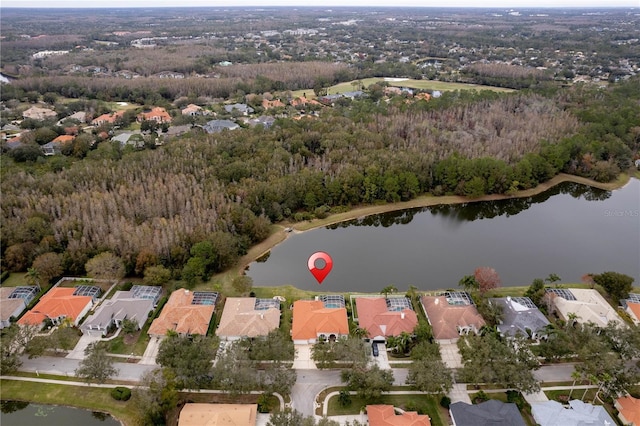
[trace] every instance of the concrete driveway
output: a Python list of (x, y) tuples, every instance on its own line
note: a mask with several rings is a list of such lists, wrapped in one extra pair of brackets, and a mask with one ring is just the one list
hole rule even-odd
[(447, 367), (457, 369), (455, 368), (460, 368), (463, 366), (460, 354), (456, 343), (440, 343), (440, 351), (443, 362), (445, 363)]
[(146, 349), (141, 360), (140, 360), (139, 364), (148, 365), (157, 365), (156, 358), (162, 338), (160, 337), (151, 337)]
[(96, 342), (102, 340), (100, 336), (92, 336), (87, 333), (82, 335), (74, 349), (65, 357), (69, 359), (83, 360), (85, 357), (84, 351), (91, 343)]
[(312, 345), (308, 344), (303, 344), (299, 345), (295, 345), (296, 354), (295, 354), (293, 366), (294, 369), (317, 369), (315, 362), (311, 358), (311, 349)]
[(378, 349), (379, 355), (376, 357), (372, 355), (373, 361), (377, 364), (380, 369), (391, 369), (388, 358), (388, 353), (386, 347), (384, 343), (372, 343), (377, 345)]

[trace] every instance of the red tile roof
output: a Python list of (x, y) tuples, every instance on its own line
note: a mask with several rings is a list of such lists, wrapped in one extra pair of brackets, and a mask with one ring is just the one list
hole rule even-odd
[(63, 144), (69, 142), (73, 141), (75, 138), (75, 136), (71, 135), (60, 135), (51, 141), (51, 142)]
[(125, 111), (118, 111), (114, 113), (109, 113), (103, 114), (97, 118), (93, 119), (91, 123), (94, 125), (100, 125), (105, 123), (109, 123), (113, 124), (118, 118), (123, 116)]
[(405, 309), (402, 311), (390, 311), (388, 310), (385, 298), (381, 297), (374, 298), (364, 297), (355, 298), (356, 302), (357, 314), (360, 328), (367, 329), (370, 338), (378, 337), (397, 336), (404, 332), (411, 333), (414, 329), (418, 322), (416, 313), (410, 309)]
[(209, 324), (215, 308), (215, 305), (192, 305), (193, 297), (193, 292), (185, 289), (180, 289), (173, 292), (158, 318), (153, 321), (149, 329), (148, 335), (163, 336), (170, 330), (181, 334), (196, 334), (205, 335), (208, 330)]
[(474, 327), (477, 331), (486, 323), (478, 312), (475, 306), (471, 305), (450, 305), (444, 296), (422, 296), (422, 302), (428, 318), (432, 326), (434, 339), (455, 339), (459, 337), (458, 327)]
[(299, 300), (294, 302), (293, 313), (292, 336), (292, 340), (308, 340), (317, 338), (319, 334), (323, 334), (328, 335), (332, 334), (339, 335), (348, 335), (349, 331), (347, 316), (345, 308), (325, 308), (322, 301)]
[(57, 287), (52, 289), (42, 297), (39, 302), (18, 321), (19, 324), (41, 324), (47, 317), (52, 318), (64, 317), (76, 320), (83, 312), (87, 307), (93, 304), (91, 296), (72, 296), (76, 288)]
[(640, 321), (640, 303), (631, 302), (627, 302), (628, 310), (630, 310), (633, 315), (635, 316), (637, 321)]
[(615, 405), (619, 412), (621, 419), (623, 416), (625, 423), (631, 425), (640, 426), (640, 400), (627, 395), (626, 397), (618, 398)]
[(171, 117), (165, 109), (161, 107), (154, 107), (151, 111), (142, 113), (138, 115), (138, 121), (150, 120), (155, 121), (159, 123), (165, 123), (171, 122)]
[(431, 426), (430, 418), (426, 415), (420, 415), (416, 412), (406, 412), (400, 415), (396, 414), (393, 405), (367, 405), (366, 408), (368, 420), (370, 426)]

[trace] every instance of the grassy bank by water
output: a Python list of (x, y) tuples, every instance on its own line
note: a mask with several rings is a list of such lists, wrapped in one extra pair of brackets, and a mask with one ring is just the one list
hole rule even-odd
[(45, 404), (71, 406), (96, 411), (107, 412), (120, 421), (127, 425), (135, 425), (135, 419), (130, 411), (129, 402), (116, 401), (111, 397), (109, 388), (97, 388), (36, 382), (32, 382), (8, 380), (0, 380), (0, 395), (1, 399), (26, 401)]

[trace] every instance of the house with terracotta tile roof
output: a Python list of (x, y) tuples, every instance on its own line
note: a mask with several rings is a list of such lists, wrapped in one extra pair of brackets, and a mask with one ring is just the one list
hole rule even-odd
[(40, 298), (39, 302), (18, 321), (18, 324), (25, 324), (38, 325), (43, 323), (47, 318), (54, 323), (59, 324), (68, 317), (76, 327), (82, 318), (89, 312), (92, 307), (94, 302), (92, 296), (75, 295), (76, 288), (72, 287), (55, 287)]
[(262, 106), (265, 110), (268, 109), (280, 107), (285, 107), (285, 104), (278, 99), (272, 100), (263, 99), (262, 104)]
[(279, 328), (280, 318), (280, 301), (272, 299), (260, 299), (253, 297), (230, 297), (226, 299), (223, 312), (216, 333), (221, 339), (231, 341), (238, 340), (242, 338), (251, 338), (268, 335), (271, 331)]
[(637, 399), (631, 396), (626, 396), (616, 399), (614, 406), (619, 412), (618, 416), (622, 423), (622, 424), (632, 426), (640, 426), (640, 399)]
[(171, 123), (172, 119), (168, 112), (164, 108), (160, 107), (155, 107), (150, 110), (152, 111), (144, 112), (140, 113), (137, 118), (137, 122), (148, 121), (154, 121), (159, 124), (166, 123)]
[(629, 315), (633, 321), (636, 325), (640, 324), (640, 294), (630, 293), (627, 299), (619, 300), (622, 307)]
[(91, 124), (95, 126), (100, 126), (106, 124), (113, 124), (119, 118), (123, 117), (125, 111), (116, 111), (118, 112), (107, 113), (103, 114), (96, 118), (91, 121)]
[(604, 298), (596, 289), (557, 289), (547, 289), (545, 297), (550, 297), (555, 310), (559, 317), (565, 321), (570, 321), (569, 315), (576, 316), (575, 321), (581, 324), (585, 324), (590, 322), (600, 327), (606, 327), (609, 322), (613, 322), (619, 326), (626, 327), (626, 325), (616, 311)]
[(322, 104), (314, 99), (308, 99), (305, 97), (300, 97), (290, 100), (290, 104), (295, 107), (302, 107), (308, 104), (315, 105), (322, 105)]
[(206, 335), (215, 307), (218, 296), (217, 292), (193, 292), (187, 289), (180, 289), (173, 292), (164, 307), (159, 317), (154, 320), (151, 325), (148, 332), (149, 336), (161, 337), (166, 335), (168, 331), (172, 331), (182, 335)]
[(403, 306), (394, 307), (386, 297), (355, 297), (358, 323), (360, 328), (367, 330), (369, 339), (376, 341), (385, 341), (387, 336), (398, 336), (403, 332), (412, 333), (418, 322), (417, 315), (410, 307), (410, 303)]
[[(456, 342), (460, 335), (479, 332), (480, 328), (486, 324), (482, 317), (466, 292), (447, 292), (440, 296), (424, 296), (420, 299), (428, 320), (432, 327), (434, 338), (440, 341)], [(468, 297), (456, 297), (464, 294)]]
[(197, 403), (187, 403), (182, 407), (178, 421), (178, 426), (255, 426), (257, 418), (257, 404), (219, 404)]
[(320, 338), (331, 340), (348, 336), (349, 332), (348, 322), (346, 308), (342, 307), (326, 307), (324, 301), (320, 300), (299, 300), (294, 302), (293, 309), (292, 338), (295, 344), (313, 344)]
[(394, 406), (390, 405), (367, 405), (366, 410), (369, 426), (431, 426), (430, 416), (426, 415), (421, 415), (416, 412), (410, 411), (404, 412), (400, 414), (396, 414)]
[(41, 146), (41, 148), (45, 156), (49, 156), (59, 154), (61, 153), (62, 148), (65, 144), (73, 142), (76, 136), (70, 135), (60, 135), (51, 141)]

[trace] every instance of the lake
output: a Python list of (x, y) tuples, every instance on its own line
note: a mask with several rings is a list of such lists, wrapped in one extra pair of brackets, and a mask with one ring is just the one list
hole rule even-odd
[[(615, 271), (635, 277), (635, 285), (640, 284), (640, 180), (632, 179), (622, 189), (607, 191), (569, 182), (562, 183), (539, 195), (527, 198), (437, 206), (375, 215), (297, 234), (292, 234), (281, 244), (273, 248), (264, 261), (251, 263), (247, 272), (257, 286), (292, 285), (302, 289), (326, 292), (378, 292), (387, 285), (394, 285), (403, 292), (412, 284), (421, 290), (456, 288), (463, 275), (472, 275), (476, 267), (487, 266), (494, 267), (501, 277), (503, 286), (529, 285), (534, 278), (546, 278), (551, 272), (559, 275), (563, 282), (579, 282), (583, 274)], [(326, 251), (333, 258), (333, 269), (320, 286), (307, 269), (307, 259), (316, 251)]]
[(46, 405), (15, 401), (5, 401), (1, 401), (2, 413), (0, 416), (0, 423), (4, 426), (67, 426), (71, 425), (94, 426), (120, 426), (121, 424), (115, 418), (103, 413), (96, 413), (87, 410), (61, 406)]

